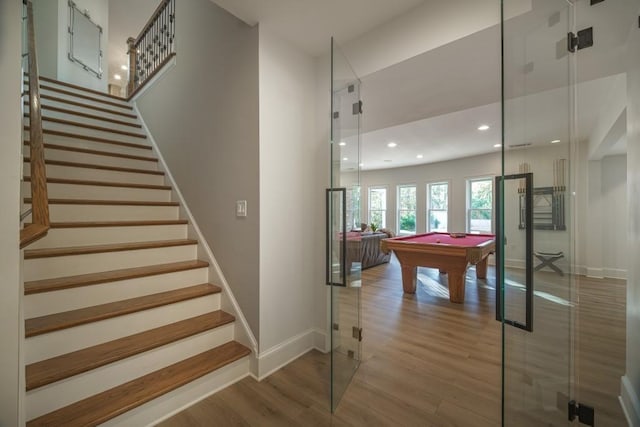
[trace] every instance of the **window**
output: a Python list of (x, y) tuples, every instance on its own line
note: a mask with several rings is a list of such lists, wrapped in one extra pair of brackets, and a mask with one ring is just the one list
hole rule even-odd
[(387, 189), (384, 187), (371, 187), (369, 190), (369, 224), (375, 224), (379, 228), (386, 228), (386, 217), (387, 195)]
[(398, 186), (398, 202), (397, 207), (398, 209), (397, 213), (398, 223), (398, 234), (416, 234), (416, 186), (412, 185)]
[(441, 182), (439, 183), (430, 183), (427, 187), (427, 232), (448, 232), (448, 182)]
[(361, 224), (360, 205), (360, 185), (355, 185), (347, 189), (346, 196), (346, 213), (347, 229), (359, 229)]
[(493, 180), (490, 178), (482, 178), (480, 179), (467, 180), (467, 232), (472, 233), (492, 233)]

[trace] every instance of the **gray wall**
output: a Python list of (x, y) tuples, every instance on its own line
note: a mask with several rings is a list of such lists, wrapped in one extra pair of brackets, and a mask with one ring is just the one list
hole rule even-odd
[(629, 404), (635, 397), (635, 416), (631, 415), (636, 427), (640, 425), (640, 294), (640, 239), (640, 56), (637, 49), (640, 44), (640, 29), (634, 27), (631, 31), (631, 36), (627, 44), (629, 64), (627, 79), (628, 100), (627, 113), (627, 172), (628, 234), (629, 238), (628, 257), (629, 263), (627, 285), (627, 338), (626, 371), (622, 389), (623, 401), (626, 397)]
[[(251, 28), (208, 0), (177, 0), (176, 21), (177, 60), (174, 68), (169, 70), (158, 82), (138, 99), (139, 110), (156, 140), (174, 178), (214, 254), (256, 338), (259, 333), (259, 178), (258, 27)], [(248, 200), (248, 217), (235, 218), (235, 200)]]
[(20, 66), (21, 44), (21, 1), (1, 1), (0, 6), (0, 92), (0, 127), (2, 134), (0, 141), (0, 227), (0, 339), (2, 346), (0, 353), (0, 426), (15, 426), (21, 423), (21, 399), (24, 395), (24, 382), (20, 352), (23, 333), (22, 323), (21, 302), (22, 288), (20, 275), (21, 255), (18, 247), (19, 227), (18, 215), (20, 207), (19, 198), (20, 185), (21, 139), (21, 112), (20, 83), (22, 79)]

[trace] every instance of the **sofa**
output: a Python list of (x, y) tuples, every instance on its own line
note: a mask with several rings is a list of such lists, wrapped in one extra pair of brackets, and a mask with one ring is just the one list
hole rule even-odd
[(354, 262), (360, 262), (362, 270), (390, 261), (391, 254), (386, 254), (381, 251), (380, 246), (381, 240), (390, 237), (389, 233), (381, 232), (367, 232), (353, 231), (348, 233), (346, 245), (347, 249), (346, 259), (347, 265), (346, 264), (347, 271), (350, 271)]

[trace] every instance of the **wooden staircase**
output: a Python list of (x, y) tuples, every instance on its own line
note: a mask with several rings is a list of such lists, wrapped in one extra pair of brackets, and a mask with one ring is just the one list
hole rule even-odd
[[(235, 317), (221, 309), (221, 288), (209, 282), (209, 263), (198, 258), (198, 243), (185, 220), (180, 218), (180, 208), (132, 106), (123, 99), (43, 77), (40, 81), (51, 226), (48, 235), (24, 250), (24, 283), (26, 403), (27, 426), (146, 425), (248, 374), (250, 349), (235, 341)], [(25, 157), (24, 207), (30, 205), (29, 158)], [(28, 109), (26, 105), (25, 130), (29, 128)]]

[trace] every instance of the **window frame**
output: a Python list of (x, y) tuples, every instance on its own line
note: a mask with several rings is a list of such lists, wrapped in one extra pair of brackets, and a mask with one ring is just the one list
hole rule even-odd
[[(466, 178), (466, 232), (472, 234), (480, 234), (484, 233), (495, 234), (495, 225), (494, 210), (495, 192), (494, 177), (487, 175), (482, 176)], [(471, 198), (472, 194), (471, 188), (473, 183), (482, 181), (486, 181), (490, 183), (491, 187), (491, 199), (490, 208), (471, 208), (472, 202)], [(471, 231), (471, 211), (489, 211), (490, 217), (491, 227), (489, 231)]]
[[(451, 180), (439, 180), (437, 181), (431, 181), (426, 183), (426, 229), (427, 233), (434, 232), (438, 230), (431, 230), (430, 225), (430, 215), (431, 211), (446, 212), (447, 221), (447, 225), (446, 230), (440, 232), (449, 232), (450, 216), (451, 192)], [(446, 209), (432, 209), (430, 206), (431, 198), (431, 194), (430, 190), (432, 185), (442, 185), (447, 184), (447, 198)]]
[[(406, 184), (398, 184), (396, 187), (396, 232), (398, 236), (403, 235), (413, 235), (417, 234), (417, 210), (418, 188), (417, 184), (411, 183)], [(415, 209), (411, 210), (405, 209), (401, 209), (400, 205), (401, 201), (400, 194), (401, 188), (414, 188), (415, 200)], [(414, 216), (416, 219), (415, 230), (411, 233), (401, 233), (401, 219), (401, 212), (414, 212)]]
[[(368, 225), (371, 225), (372, 221), (371, 215), (372, 211), (378, 212), (382, 212), (381, 217), (383, 221), (381, 224), (377, 224), (379, 228), (386, 228), (387, 219), (387, 215), (389, 196), (388, 186), (384, 185), (372, 185), (367, 187), (367, 217)], [(384, 205), (384, 209), (377, 209), (373, 210), (371, 207), (371, 194), (372, 190), (385, 190)]]

